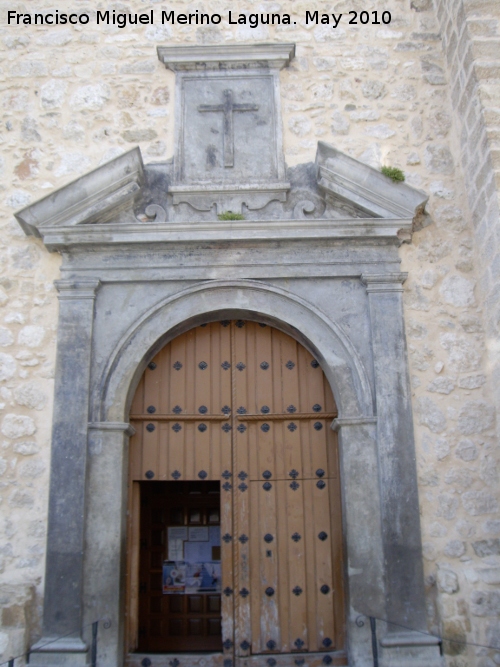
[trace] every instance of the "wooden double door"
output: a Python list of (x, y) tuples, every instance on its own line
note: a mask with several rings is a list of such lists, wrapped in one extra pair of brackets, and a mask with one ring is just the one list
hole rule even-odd
[[(136, 432), (130, 442), (128, 572), (128, 652), (171, 654), (199, 651), (213, 652), (212, 663), (231, 667), (233, 658), (250, 664), (266, 655), (268, 666), (298, 664), (305, 655), (308, 664), (347, 665), (344, 649), (344, 610), (341, 519), (337, 440), (329, 425), (337, 413), (331, 391), (319, 364), (304, 347), (283, 332), (257, 321), (216, 321), (188, 331), (164, 347), (147, 366), (131, 406), (130, 420)], [(208, 560), (201, 578), (202, 565), (191, 562)], [(213, 573), (213, 588), (206, 572)]]

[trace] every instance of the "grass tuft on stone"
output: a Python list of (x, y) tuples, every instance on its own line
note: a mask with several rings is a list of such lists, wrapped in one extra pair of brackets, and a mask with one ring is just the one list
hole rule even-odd
[(218, 219), (221, 221), (226, 221), (243, 220), (246, 218), (240, 213), (235, 213), (231, 211), (225, 211), (218, 215)]
[(405, 177), (404, 172), (400, 169), (395, 167), (383, 166), (381, 169), (382, 174), (383, 174), (389, 178), (394, 182), (401, 182), (405, 181)]

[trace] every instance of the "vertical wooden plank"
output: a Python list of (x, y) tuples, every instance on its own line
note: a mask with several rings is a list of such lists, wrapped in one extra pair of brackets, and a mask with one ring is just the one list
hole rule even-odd
[(159, 471), (159, 435), (158, 422), (152, 420), (142, 422), (139, 428), (142, 433), (142, 463), (141, 480), (151, 479), (151, 473), (153, 473), (154, 478), (158, 479)]
[[(308, 650), (307, 613), (306, 597), (305, 552), (304, 527), (304, 480), (288, 480), (278, 483), (285, 486), (286, 510), (288, 521), (287, 549), (288, 555), (289, 580), (287, 593), (291, 612), (290, 617), (290, 639), (291, 649)], [(303, 592), (298, 596), (293, 593), (295, 587), (300, 588)], [(294, 535), (300, 535), (300, 539), (293, 539)]]
[[(221, 326), (219, 322), (208, 323), (208, 327), (210, 338), (210, 362), (207, 370), (209, 374), (207, 384), (207, 395), (204, 401), (203, 406), (207, 408), (208, 414), (214, 414), (212, 405), (219, 401), (221, 374), (221, 363), (220, 334)], [(221, 425), (217, 423), (204, 421), (200, 416), (200, 422), (197, 423), (197, 429), (202, 423), (206, 427), (204, 449), (205, 459), (203, 462), (203, 469), (208, 473), (208, 479), (219, 480), (221, 472), (220, 465), (220, 441), (219, 434)], [(199, 444), (202, 445), (202, 439)]]
[[(288, 336), (280, 332), (275, 333), (280, 336), (281, 356), (280, 370), (282, 378), (283, 400), (282, 398), (283, 412), (288, 412), (293, 416), (294, 412), (289, 410), (294, 410), (300, 413), (300, 404), (298, 372), (297, 345), (295, 341)], [(299, 427), (293, 431), (288, 430), (285, 440), (284, 459), (285, 468), (284, 473), (284, 477), (289, 477), (291, 471), (296, 471), (298, 477), (302, 477), (304, 473), (304, 467), (302, 459), (301, 442), (301, 422), (297, 423), (293, 422)]]
[[(188, 340), (191, 336), (185, 334), (176, 338), (169, 344), (170, 352), (168, 360), (169, 364), (167, 376), (168, 380), (170, 403), (166, 406), (166, 414), (172, 414), (176, 408), (181, 408), (182, 412), (187, 412), (186, 397), (187, 373), (188, 373), (186, 349)], [(173, 429), (175, 422), (167, 422), (167, 427), (165, 431), (165, 445), (168, 449), (168, 467), (167, 479), (173, 479), (172, 475), (178, 471), (181, 475), (181, 479), (188, 479), (184, 463), (184, 441), (175, 436)]]
[[(279, 602), (282, 592), (279, 587), (278, 574), (278, 554), (279, 548), (277, 530), (276, 486), (274, 482), (266, 482), (260, 480), (251, 482), (252, 503), (251, 510), (251, 539), (253, 566), (252, 579), (257, 585), (252, 588), (252, 643), (254, 652), (260, 652), (279, 649), (281, 641), (279, 608)], [(270, 595), (266, 594), (269, 588), (274, 592)], [(269, 483), (272, 487), (267, 490)]]
[(306, 588), (305, 592), (306, 596), (308, 631), (309, 639), (309, 650), (312, 651), (318, 650), (318, 643), (317, 639), (318, 631), (318, 617), (317, 600), (318, 596), (317, 585), (317, 572), (316, 559), (318, 536), (319, 531), (316, 524), (316, 509), (313, 496), (311, 480), (304, 480), (303, 484), (304, 494), (304, 515), (305, 519), (304, 532), (304, 540), (306, 567)]
[(158, 431), (159, 429), (158, 442), (159, 449), (158, 456), (159, 466), (158, 475), (158, 479), (164, 481), (173, 479), (168, 475), (169, 467), (169, 448), (168, 446), (169, 430), (171, 423), (167, 422), (158, 422)]
[(142, 414), (148, 414), (151, 410), (151, 421), (142, 422), (140, 429), (142, 433), (142, 462), (141, 479), (148, 479), (147, 475), (153, 474), (155, 479), (159, 479), (160, 474), (159, 455), (159, 435), (158, 422), (154, 421), (154, 415), (158, 413), (160, 392), (160, 386), (161, 370), (158, 369), (158, 356), (157, 354), (153, 363), (157, 366), (153, 369), (147, 367), (144, 377), (143, 410), (141, 410)]
[(136, 482), (130, 482), (128, 486), (129, 492), (128, 507), (127, 557), (127, 580), (126, 592), (127, 610), (126, 608), (127, 621), (126, 625), (127, 631), (126, 646), (128, 651), (135, 651), (138, 645), (139, 615), (139, 561), (140, 539), (140, 485)]
[[(193, 401), (189, 403), (190, 414), (198, 414), (201, 406), (208, 408), (210, 397), (211, 376), (214, 371), (211, 346), (211, 323), (195, 328), (195, 348), (194, 359), (195, 381), (192, 389)], [(191, 479), (199, 479), (199, 472), (208, 474), (210, 450), (209, 451), (210, 437), (209, 428), (202, 432), (198, 428), (203, 421), (186, 423), (186, 453), (192, 459)]]
[(286, 488), (286, 483), (282, 480), (273, 482), (273, 492), (276, 498), (275, 502), (276, 506), (276, 525), (278, 557), (278, 597), (281, 641), (278, 647), (280, 651), (286, 653), (292, 650), (292, 640), (290, 622), (294, 611), (290, 606), (290, 597), (289, 556), (288, 549), (290, 541), (290, 528), (288, 524), (288, 512)]
[[(303, 348), (303, 356), (301, 360), (301, 372), (304, 378), (304, 385), (307, 391), (307, 401), (304, 406), (304, 412), (331, 412), (335, 410), (335, 406), (333, 400), (327, 405), (325, 393), (326, 388), (331, 396), (331, 392), (323, 372), (321, 368), (314, 363), (312, 356)], [(309, 429), (310, 437), (315, 439), (316, 445), (308, 447), (311, 454), (311, 465), (310, 476), (314, 477), (316, 470), (320, 469), (325, 470), (325, 474), (328, 469), (327, 448), (328, 435), (330, 431), (331, 420), (319, 420), (322, 425), (322, 430), (316, 432)], [(310, 423), (314, 426), (314, 421)], [(318, 433), (320, 437), (317, 439)]]
[[(330, 503), (329, 492), (330, 480), (323, 480), (325, 486), (322, 488), (318, 487), (318, 482), (310, 481), (314, 512), (313, 522), (315, 529), (316, 537), (314, 541), (315, 546), (315, 559), (314, 568), (316, 572), (315, 593), (316, 597), (317, 623), (316, 641), (319, 649), (324, 648), (324, 641), (331, 641), (333, 646), (336, 642), (335, 634), (336, 630), (333, 612), (333, 600), (335, 583), (333, 579), (332, 566), (332, 537), (330, 525)], [(324, 531), (329, 535), (325, 540), (318, 539), (318, 535)], [(327, 592), (323, 592), (322, 587), (328, 587)]]
[[(331, 474), (331, 481), (329, 485), (329, 498), (330, 522), (332, 539), (331, 552), (333, 555), (332, 563), (333, 591), (333, 605), (334, 617), (336, 621), (336, 632), (335, 643), (337, 647), (342, 648), (345, 642), (345, 624), (341, 621), (343, 620), (345, 604), (343, 580), (344, 574), (342, 540), (342, 525), (341, 506), (340, 487), (338, 474)], [(331, 436), (329, 463), (330, 469), (338, 470), (338, 434), (330, 430)]]
[(168, 343), (156, 356), (153, 361), (158, 365), (154, 372), (158, 378), (159, 386), (158, 412), (161, 414), (169, 414), (174, 406), (171, 403), (170, 385), (169, 378), (171, 371), (171, 353), (172, 345)]
[(227, 437), (222, 429), (224, 422), (214, 425), (214, 438), (216, 434), (217, 444), (220, 451), (220, 460), (218, 474), (220, 476), (226, 471), (232, 471), (232, 443), (235, 439), (237, 434), (235, 430), (237, 426), (233, 419), (236, 407), (233, 405), (232, 390), (232, 368), (233, 364), (232, 360), (231, 341), (231, 327), (229, 321), (222, 321), (220, 325), (220, 361), (219, 376), (220, 380), (217, 397), (212, 404), (212, 408), (213, 414), (224, 414), (228, 407), (231, 420), (229, 423), (232, 426), (231, 437)]
[(135, 434), (131, 436), (129, 446), (129, 481), (136, 480), (140, 480), (142, 477), (142, 422), (135, 421), (131, 421), (131, 426), (135, 429)]
[[(253, 382), (254, 404), (250, 407), (255, 414), (262, 414), (264, 420), (251, 428), (257, 429), (255, 433), (257, 447), (251, 449), (250, 470), (251, 479), (257, 479), (262, 478), (262, 473), (267, 470), (272, 472), (276, 478), (276, 469), (274, 461), (274, 449), (273, 442), (275, 427), (275, 423), (265, 421), (266, 414), (274, 413), (276, 409), (273, 393), (273, 369), (271, 364), (272, 352), (271, 331), (270, 327), (262, 327), (256, 323), (247, 323), (250, 325), (249, 332), (253, 338), (252, 353), (248, 360), (249, 370), (249, 380)], [(263, 430), (265, 423), (270, 427), (268, 431)]]
[(148, 407), (152, 407), (156, 412), (160, 412), (160, 402), (161, 368), (158, 367), (160, 355), (156, 355), (152, 363), (156, 364), (156, 368), (152, 369), (148, 367), (147, 368), (144, 375), (144, 380), (143, 409), (140, 411), (144, 414), (148, 413)]
[[(283, 406), (283, 366), (281, 350), (281, 333), (271, 328), (271, 346), (272, 356), (271, 369), (271, 380), (273, 388), (273, 398), (274, 410), (277, 412), (286, 412)], [(285, 448), (288, 441), (286, 436), (282, 438), (274, 444), (274, 460), (275, 470), (271, 470), (275, 479), (283, 479), (287, 476), (290, 469), (288, 466), (289, 458), (285, 456)], [(276, 433), (281, 432), (277, 428)], [(291, 433), (287, 430), (287, 436)], [(282, 436), (284, 431), (281, 431)]]
[[(233, 458), (233, 463), (234, 543), (234, 568), (236, 588), (239, 592), (235, 600), (235, 651), (237, 655), (247, 655), (248, 651), (241, 647), (244, 642), (251, 643), (251, 619), (250, 596), (240, 591), (250, 590), (251, 583), (250, 578), (249, 547), (248, 542), (243, 543), (238, 539), (244, 535), (248, 537), (249, 533), (248, 476), (249, 464), (249, 452), (246, 446), (249, 428), (243, 434), (239, 433), (233, 440), (234, 453)], [(253, 380), (249, 380), (249, 371), (247, 337), (246, 323), (231, 322), (233, 354), (233, 366), (232, 370), (234, 386), (233, 392), (234, 402), (240, 407), (244, 407), (248, 412), (248, 406), (253, 402), (248, 390)], [(234, 419), (233, 429), (236, 424)]]
[(137, 387), (133, 398), (130, 409), (130, 414), (141, 414), (143, 411), (145, 377), (147, 369), (146, 369), (143, 374)]

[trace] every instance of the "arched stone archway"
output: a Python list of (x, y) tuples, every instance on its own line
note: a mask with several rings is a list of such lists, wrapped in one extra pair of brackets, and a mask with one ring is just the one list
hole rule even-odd
[(130, 393), (151, 356), (172, 338), (198, 323), (220, 318), (241, 317), (266, 321), (296, 338), (318, 358), (331, 385), (341, 418), (373, 417), (373, 397), (368, 375), (353, 344), (340, 325), (330, 318), (318, 308), (313, 308), (303, 299), (289, 292), (258, 281), (208, 281), (181, 291), (157, 303), (140, 317), (124, 334), (113, 351), (93, 391), (92, 415), (95, 421), (122, 421), (127, 413)]

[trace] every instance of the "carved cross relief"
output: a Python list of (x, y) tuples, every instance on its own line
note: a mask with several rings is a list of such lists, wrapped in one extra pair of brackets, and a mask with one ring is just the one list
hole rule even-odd
[(257, 111), (260, 106), (253, 104), (238, 104), (233, 101), (233, 91), (227, 88), (223, 93), (224, 100), (222, 104), (211, 104), (213, 105), (203, 104), (198, 106), (198, 112), (223, 112), (223, 142), (224, 168), (230, 168), (234, 167), (234, 132), (233, 113), (237, 111), (244, 112)]

